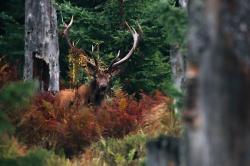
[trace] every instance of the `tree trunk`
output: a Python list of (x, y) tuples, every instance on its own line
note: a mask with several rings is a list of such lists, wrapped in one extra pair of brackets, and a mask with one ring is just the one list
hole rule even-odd
[(176, 0), (176, 2), (178, 5), (176, 6), (179, 6), (183, 8), (186, 8), (188, 3), (188, 0)]
[(27, 80), (38, 79), (39, 81), (41, 90), (58, 91), (59, 89), (59, 49), (57, 27), (57, 17), (55, 8), (52, 0), (26, 0), (25, 5), (25, 56), (24, 75), (24, 79)]
[[(186, 82), (186, 93), (185, 108), (183, 114), (183, 118), (186, 123), (186, 129), (184, 133), (183, 146), (181, 147), (183, 152), (182, 161), (182, 166), (197, 166), (204, 162), (208, 162), (206, 157), (208, 152), (204, 148), (204, 144), (206, 144), (206, 138), (204, 135), (202, 130), (196, 130), (199, 121), (195, 118), (200, 114), (200, 110), (198, 108), (198, 80), (201, 57), (205, 52), (207, 48), (207, 38), (208, 38), (206, 22), (204, 20), (205, 12), (204, 14), (205, 9), (205, 5), (202, 0), (189, 0), (188, 7), (189, 26), (188, 41), (188, 46), (189, 50), (187, 60), (186, 79), (185, 84)], [(195, 160), (191, 159), (195, 158)]]
[[(244, 0), (234, 0), (230, 1), (224, 0), (192, 0), (191, 9), (198, 5), (204, 6), (203, 10), (195, 10), (192, 16), (201, 17), (204, 24), (197, 22), (191, 21), (191, 27), (197, 27), (201, 29), (203, 25), (207, 25), (203, 32), (206, 36), (191, 34), (192, 39), (190, 43), (192, 46), (188, 52), (193, 55), (192, 58), (199, 57), (200, 74), (197, 77), (197, 86), (194, 88), (197, 89), (196, 112), (191, 114), (187, 106), (187, 111), (184, 117), (189, 120), (187, 124), (187, 138), (186, 159), (185, 164), (189, 166), (246, 166), (250, 165), (250, 141), (250, 102), (248, 101), (250, 98), (250, 68), (249, 64), (250, 42), (250, 22), (249, 18), (250, 8), (250, 4)], [(199, 47), (203, 49), (203, 52), (194, 51), (193, 46), (202, 43), (206, 43), (206, 47)]]
[(180, 141), (179, 139), (175, 137), (165, 136), (160, 136), (159, 138), (152, 140), (151, 141), (147, 143), (147, 155), (146, 166), (179, 166), (180, 161), (179, 152), (180, 154), (179, 149)]

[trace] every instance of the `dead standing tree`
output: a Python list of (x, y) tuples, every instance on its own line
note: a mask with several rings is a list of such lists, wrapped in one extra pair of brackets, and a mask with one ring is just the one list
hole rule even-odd
[(38, 79), (40, 84), (40, 89), (43, 90), (55, 91), (59, 91), (59, 50), (57, 28), (57, 17), (55, 8), (52, 0), (26, 0), (25, 3), (25, 54), (24, 75), (24, 79), (27, 80)]

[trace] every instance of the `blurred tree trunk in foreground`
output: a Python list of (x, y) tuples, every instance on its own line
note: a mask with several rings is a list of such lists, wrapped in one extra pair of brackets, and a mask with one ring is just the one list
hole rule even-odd
[[(191, 33), (190, 41), (190, 54), (194, 61), (198, 62), (200, 69), (192, 70), (188, 75), (196, 78), (196, 86), (191, 87), (196, 89), (196, 100), (191, 104), (195, 110), (190, 111), (190, 103), (188, 103), (183, 116), (187, 123), (187, 145), (185, 152), (186, 159), (182, 165), (195, 166), (246, 166), (250, 165), (250, 130), (250, 67), (249, 63), (250, 45), (250, 21), (249, 17), (250, 11), (250, 3), (244, 0), (234, 0), (230, 1), (224, 0), (192, 0), (189, 7), (191, 28), (196, 27), (201, 30), (205, 26), (203, 33), (197, 35)], [(191, 90), (187, 97), (187, 102), (189, 101), (188, 97), (192, 97), (193, 93)], [(193, 17), (198, 18), (199, 22), (195, 22)], [(198, 46), (201, 43), (202, 47)], [(196, 51), (202, 49), (201, 51)]]
[[(190, 0), (188, 9), (189, 15), (189, 57), (186, 74), (187, 80), (187, 88), (186, 107), (183, 113), (183, 117), (186, 123), (186, 130), (181, 148), (182, 152), (180, 158), (182, 166), (250, 166), (250, 130), (250, 57), (250, 21), (249, 17), (250, 11), (250, 3), (244, 0), (231, 1), (223, 0)], [(148, 163), (156, 163), (162, 160), (159, 165), (166, 165), (177, 166), (179, 162), (173, 162), (169, 163), (168, 158), (173, 155), (166, 143), (161, 144), (152, 142), (148, 148)]]
[(41, 90), (58, 91), (59, 89), (59, 49), (57, 29), (57, 17), (55, 8), (52, 0), (26, 0), (25, 3), (25, 54), (24, 77), (25, 80), (38, 79), (39, 81)]
[(179, 138), (168, 136), (160, 136), (159, 138), (152, 140), (151, 141), (147, 143), (147, 156), (146, 165), (149, 166), (179, 166), (180, 162), (180, 159), (179, 154), (180, 154), (179, 150), (180, 142)]
[[(184, 133), (184, 141), (181, 147), (183, 152), (182, 158), (183, 166), (200, 165), (206, 161), (206, 157), (208, 152), (207, 149), (203, 149), (206, 142), (205, 136), (202, 130), (196, 130), (195, 126), (195, 122), (193, 122), (193, 118), (197, 117), (198, 111), (198, 79), (201, 60), (202, 55), (204, 55), (207, 48), (207, 41), (208, 35), (206, 23), (208, 23), (204, 20), (205, 14), (205, 3), (200, 0), (189, 0), (188, 7), (189, 30), (188, 37), (188, 50), (186, 74), (186, 96), (185, 111), (183, 112), (183, 116), (188, 125), (184, 126), (187, 128)], [(189, 160), (192, 158), (197, 158), (194, 160)], [(199, 155), (199, 158), (195, 157)]]

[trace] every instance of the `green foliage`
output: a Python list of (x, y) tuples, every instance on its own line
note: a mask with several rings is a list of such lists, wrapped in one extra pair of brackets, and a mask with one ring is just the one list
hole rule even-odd
[(164, 84), (161, 89), (164, 92), (173, 99), (175, 100), (175, 104), (174, 102), (172, 106), (173, 109), (177, 108), (178, 109), (182, 109), (184, 105), (184, 97), (183, 92), (179, 91), (172, 83), (166, 83), (168, 84)]
[(30, 150), (26, 155), (26, 148), (22, 146), (14, 139), (9, 139), (9, 135), (3, 134), (7, 131), (13, 131), (14, 128), (11, 123), (9, 117), (16, 113), (16, 110), (19, 110), (25, 107), (30, 101), (30, 99), (34, 94), (37, 88), (37, 84), (33, 82), (15, 82), (17, 83), (12, 83), (3, 87), (0, 91), (0, 165), (7, 166), (34, 166), (32, 165), (41, 166), (53, 166), (70, 165), (70, 162), (64, 158), (56, 156), (54, 153), (43, 149), (36, 149)]
[[(161, 0), (160, 2), (150, 6), (149, 12), (148, 17), (155, 20), (156, 24), (157, 24), (163, 27), (159, 29), (164, 34), (164, 38), (163, 42), (166, 43), (170, 44), (172, 46), (178, 46), (179, 49), (185, 42), (186, 33), (187, 29), (187, 17), (186, 10), (181, 8), (177, 8), (170, 0)], [(162, 14), (157, 14), (157, 13), (161, 13)]]
[(147, 92), (151, 92), (157, 89), (162, 89), (171, 82), (171, 70), (169, 60), (169, 52), (173, 46), (178, 48), (185, 47), (184, 42), (185, 34), (187, 27), (187, 20), (185, 11), (182, 9), (174, 7), (174, 5), (168, 1), (164, 1), (157, 1), (147, 6), (141, 20), (141, 24), (143, 31), (143, 40), (140, 45), (138, 56), (133, 56), (133, 58), (128, 64), (128, 69), (123, 74), (121, 78), (125, 84), (125, 89), (131, 93), (140, 91), (141, 89)]
[(162, 53), (158, 51), (153, 54), (149, 57), (133, 57), (131, 61), (127, 64), (127, 68), (131, 69), (132, 70), (127, 70), (122, 74), (120, 79), (124, 82), (124, 87), (129, 93), (133, 93), (135, 92), (140, 93), (142, 90), (147, 92), (151, 92), (156, 90), (157, 89), (161, 89), (162, 85), (166, 84), (170, 79), (170, 66), (167, 62), (164, 62), (164, 58), (166, 60), (162, 54)]
[(6, 158), (17, 157), (19, 154), (20, 149), (22, 149), (22, 148), (17, 142), (15, 139), (9, 139), (9, 137), (8, 136), (4, 136), (0, 135), (3, 136), (0, 139), (0, 158), (3, 159), (1, 158)]
[[(122, 23), (126, 20), (131, 26), (136, 27), (136, 21), (141, 25), (143, 32), (143, 38), (140, 42), (139, 50), (134, 54), (132, 59), (128, 63), (124, 65), (124, 69), (119, 78), (122, 85), (129, 93), (139, 92), (143, 90), (147, 92), (151, 92), (157, 89), (162, 85), (170, 81), (169, 54), (170, 47), (185, 48), (185, 43), (184, 39), (187, 25), (186, 11), (180, 8), (176, 8), (173, 0), (144, 0), (124, 1), (124, 5), (122, 8), (118, 0), (93, 1), (89, 0), (84, 1), (72, 0), (57, 0), (59, 32), (63, 29), (61, 18), (62, 16), (67, 23), (73, 14), (74, 18), (74, 23), (71, 29), (70, 36), (77, 44), (77, 46), (89, 51), (91, 50), (91, 45), (100, 44), (100, 57), (108, 65), (115, 56), (118, 50), (121, 50), (121, 54), (125, 55), (131, 46), (131, 36)], [(7, 55), (7, 57), (12, 63), (17, 60), (22, 62), (24, 49), (23, 48), (24, 14), (24, 0), (17, 1), (12, 0), (0, 2), (0, 7), (1, 11), (0, 16), (0, 44), (0, 54)], [(68, 53), (66, 42), (60, 38), (60, 57), (61, 78), (65, 80), (69, 80), (68, 73)], [(85, 77), (81, 69), (78, 77)], [(81, 82), (86, 81), (86, 78), (83, 79), (79, 78)]]
[(6, 155), (0, 157), (5, 157), (9, 155), (14, 155), (15, 151), (12, 150), (14, 146), (8, 146), (12, 144), (5, 144), (1, 137), (3, 136), (3, 133), (7, 132), (5, 131), (12, 132), (13, 132), (14, 128), (11, 123), (8, 114), (14, 114), (16, 109), (20, 109), (27, 105), (31, 96), (33, 95), (35, 88), (35, 84), (30, 82), (23, 83), (20, 82), (16, 83), (12, 83), (8, 85), (7, 85), (0, 90), (0, 137), (0, 149), (1, 153), (0, 154)]
[(6, 114), (4, 114), (1, 110), (0, 113), (0, 134), (4, 133), (2, 132), (8, 131), (13, 132), (14, 128), (12, 126), (9, 122), (9, 120)]
[(24, 82), (26, 83), (20, 82), (16, 82), (18, 83), (10, 83), (10, 84), (3, 87), (0, 91), (0, 134), (7, 130), (13, 130), (13, 129), (8, 119), (7, 113), (8, 114), (13, 114), (15, 110), (19, 110), (24, 107), (29, 103), (30, 99), (30, 98), (34, 93), (37, 87), (35, 83), (31, 82)]
[[(2, 154), (4, 154), (9, 151), (12, 150), (12, 154), (7, 155), (9, 156), (4, 155), (5, 156), (0, 155), (0, 165), (7, 166), (35, 166), (33, 165), (40, 166), (68, 166), (72, 165), (70, 161), (69, 160), (64, 158), (65, 157), (60, 157), (54, 154), (53, 152), (38, 148), (31, 150), (26, 154), (18, 155), (16, 151), (18, 150), (16, 150), (5, 148), (4, 152), (3, 150), (2, 152), (2, 148), (0, 148)], [(12, 148), (14, 147), (10, 147), (8, 148)], [(1, 145), (4, 146), (6, 145)]]
[(122, 139), (102, 139), (98, 142), (92, 145), (90, 149), (88, 150), (86, 155), (91, 155), (91, 161), (86, 161), (93, 165), (117, 165), (121, 166), (134, 165), (143, 165), (145, 161), (145, 156), (146, 151), (145, 146), (147, 139), (145, 135), (141, 134), (136, 134), (138, 135), (131, 135), (127, 136)]
[(4, 111), (13, 111), (19, 109), (21, 108), (19, 107), (23, 107), (29, 103), (30, 99), (31, 96), (35, 94), (34, 93), (37, 89), (37, 83), (31, 82), (18, 82), (14, 83), (10, 83), (9, 85), (7, 85), (0, 90), (0, 109)]
[(0, 46), (1, 44), (0, 52), (3, 54), (7, 54), (12, 56), (11, 59), (13, 59), (17, 57), (19, 55), (23, 53), (23, 33), (22, 33), (24, 29), (20, 25), (20, 24), (15, 21), (13, 17), (10, 16), (3, 12), (2, 13), (1, 11), (0, 16), (1, 21), (5, 22), (5, 27), (6, 27), (5, 31), (3, 35), (0, 35)]
[(90, 50), (91, 45), (98, 44), (100, 45), (100, 57), (108, 65), (111, 60), (115, 57), (116, 52), (120, 49), (122, 55), (125, 55), (132, 45), (131, 36), (122, 23), (126, 20), (132, 26), (137, 28), (136, 21), (141, 25), (143, 32), (142, 38), (140, 42), (138, 51), (136, 51), (129, 62), (125, 65), (119, 78), (125, 90), (131, 93), (138, 93), (142, 90), (148, 92), (152, 92), (160, 88), (165, 84), (171, 81), (171, 77), (169, 61), (169, 51), (173, 45), (173, 47), (183, 47), (185, 33), (186, 29), (187, 21), (185, 10), (175, 7), (173, 2), (169, 1), (136, 0), (134, 1), (124, 1), (124, 5), (122, 9), (118, 0), (108, 0), (101, 3), (97, 1), (95, 5), (92, 1), (91, 7), (85, 3), (77, 3), (77, 1), (65, 1), (58, 5), (63, 17), (69, 19), (73, 14), (75, 19), (71, 33), (71, 38), (78, 42), (78, 46), (86, 50)]
[(23, 58), (24, 50), (24, 0), (14, 1), (16, 0), (10, 0), (8, 1), (4, 1), (0, 2), (0, 32), (0, 56), (3, 55), (8, 55), (7, 58), (13, 62), (19, 61), (20, 63)]

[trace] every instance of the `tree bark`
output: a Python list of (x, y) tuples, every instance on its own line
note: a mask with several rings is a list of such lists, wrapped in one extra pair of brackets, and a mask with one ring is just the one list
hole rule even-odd
[[(192, 46), (197, 45), (197, 40), (201, 43), (206, 43), (206, 47), (202, 47), (203, 51), (199, 53), (191, 48), (188, 52), (199, 59), (200, 73), (197, 77), (197, 86), (194, 88), (197, 89), (196, 113), (189, 114), (189, 120), (187, 127), (187, 139), (186, 159), (185, 164), (189, 166), (246, 166), (250, 165), (250, 142), (250, 133), (249, 129), (250, 125), (250, 93), (250, 68), (249, 64), (250, 42), (250, 22), (249, 18), (250, 8), (250, 4), (244, 0), (234, 0), (230, 1), (224, 0), (192, 0), (191, 8), (198, 4), (204, 6), (203, 10), (197, 10), (193, 13), (196, 17), (201, 16), (203, 21), (208, 29), (204, 29), (205, 38), (199, 35), (191, 34), (193, 40), (189, 41)], [(192, 26), (202, 27), (202, 24), (195, 22), (191, 22)]]
[(41, 90), (58, 91), (59, 89), (59, 49), (57, 27), (57, 17), (55, 8), (52, 0), (26, 0), (25, 5), (25, 54), (24, 75), (24, 79), (27, 80), (38, 79), (39, 81)]
[(188, 0), (176, 0), (177, 6), (179, 7), (186, 8), (188, 3)]
[(179, 138), (167, 136), (160, 136), (159, 138), (152, 140), (151, 141), (147, 143), (147, 155), (146, 166), (179, 166), (180, 162), (179, 148), (180, 144), (179, 142), (180, 142)]
[(205, 5), (202, 0), (189, 0), (188, 3), (189, 32), (188, 35), (188, 50), (186, 74), (185, 78), (186, 90), (185, 108), (183, 114), (183, 118), (187, 125), (185, 127), (186, 129), (183, 135), (183, 146), (181, 146), (183, 152), (182, 161), (182, 166), (202, 166), (202, 162), (207, 162), (207, 153), (209, 152), (204, 149), (204, 144), (206, 144), (206, 138), (204, 135), (202, 130), (197, 130), (197, 125), (199, 125), (200, 118), (204, 117), (203, 116), (198, 108), (198, 79), (200, 72), (200, 63), (202, 56), (205, 52), (207, 48), (207, 40), (208, 36), (207, 31), (206, 21), (204, 21), (205, 13)]

